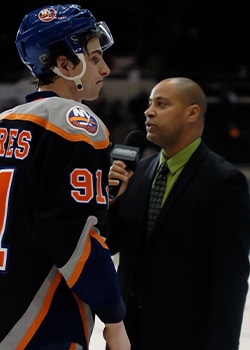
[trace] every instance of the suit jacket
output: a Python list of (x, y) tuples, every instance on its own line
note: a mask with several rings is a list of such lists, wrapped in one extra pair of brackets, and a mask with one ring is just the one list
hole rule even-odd
[(143, 350), (238, 350), (243, 313), (248, 287), (250, 236), (250, 208), (248, 183), (246, 177), (234, 166), (212, 151), (202, 142), (185, 166), (162, 208), (151, 240), (145, 248), (145, 234), (149, 194), (154, 175), (159, 159), (158, 153), (146, 158), (141, 159), (125, 193), (110, 208), (110, 235), (107, 241), (113, 255), (120, 251), (120, 260), (118, 272), (123, 298), (127, 300), (135, 272), (139, 270), (139, 284), (141, 292), (142, 332)]

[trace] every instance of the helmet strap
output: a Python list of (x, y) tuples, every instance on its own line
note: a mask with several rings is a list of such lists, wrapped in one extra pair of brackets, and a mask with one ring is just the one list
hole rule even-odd
[(65, 75), (61, 73), (57, 66), (53, 67), (52, 70), (54, 73), (65, 79), (70, 81), (74, 81), (77, 89), (79, 91), (83, 90), (83, 86), (81, 80), (86, 71), (86, 63), (83, 52), (82, 54), (77, 54), (77, 55), (81, 62), (82, 62), (83, 66), (81, 73), (79, 75), (72, 77), (65, 76)]

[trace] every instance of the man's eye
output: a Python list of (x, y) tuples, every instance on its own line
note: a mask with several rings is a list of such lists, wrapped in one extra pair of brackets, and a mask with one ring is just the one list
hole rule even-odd
[(92, 58), (91, 56), (91, 61), (92, 61), (97, 64), (99, 61), (99, 57), (95, 56), (93, 56)]

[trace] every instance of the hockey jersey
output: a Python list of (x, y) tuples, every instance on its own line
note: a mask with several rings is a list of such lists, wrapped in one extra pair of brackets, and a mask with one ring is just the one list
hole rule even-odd
[(115, 267), (104, 238), (107, 234), (108, 186), (108, 173), (110, 165), (110, 149), (109, 132), (101, 120), (85, 105), (72, 100), (61, 98), (51, 92), (37, 92), (29, 96), (27, 102), (0, 114), (0, 325), (0, 350), (36, 350), (48, 343), (59, 341), (67, 341), (76, 349), (87, 349), (93, 328), (95, 314), (105, 323), (114, 323), (123, 319), (125, 310), (120, 294)]

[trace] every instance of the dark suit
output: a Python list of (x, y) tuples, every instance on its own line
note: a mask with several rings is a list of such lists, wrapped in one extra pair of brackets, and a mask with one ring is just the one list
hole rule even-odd
[(184, 168), (171, 191), (160, 213), (154, 233), (148, 245), (144, 249), (147, 210), (150, 188), (159, 159), (157, 154), (141, 160), (125, 192), (110, 209), (111, 232), (108, 241), (112, 253), (120, 252), (119, 276), (122, 293), (127, 303), (134, 272), (140, 270), (137, 279), (140, 290), (142, 346), (140, 350), (237, 350), (245, 301), (248, 288), (250, 233), (250, 211), (248, 183), (246, 177), (236, 168), (221, 157), (210, 150), (202, 142)]

